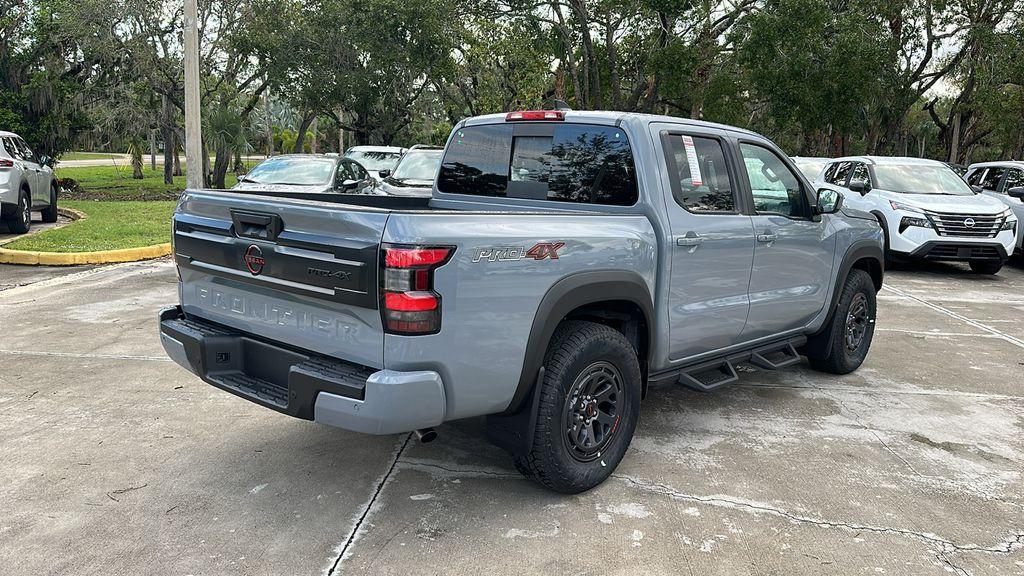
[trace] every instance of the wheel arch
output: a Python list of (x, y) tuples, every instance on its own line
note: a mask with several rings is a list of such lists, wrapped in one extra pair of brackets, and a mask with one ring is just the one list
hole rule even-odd
[(884, 250), (875, 240), (861, 239), (853, 243), (844, 256), (836, 275), (829, 307), (828, 317), (818, 331), (810, 336), (807, 345), (803, 348), (803, 353), (808, 356), (814, 356), (822, 354), (831, 348), (831, 336), (827, 339), (814, 337), (826, 333), (830, 334), (842, 289), (852, 270), (862, 270), (868, 273), (877, 292), (882, 288), (884, 277)]
[(569, 319), (587, 320), (608, 325), (623, 334), (636, 349), (645, 381), (652, 346), (654, 313), (653, 300), (647, 285), (638, 274), (626, 271), (609, 270), (580, 272), (563, 278), (551, 286), (542, 299), (535, 313), (516, 391), (505, 413), (515, 413), (522, 408), (534, 386), (546, 352), (555, 331), (562, 322)]

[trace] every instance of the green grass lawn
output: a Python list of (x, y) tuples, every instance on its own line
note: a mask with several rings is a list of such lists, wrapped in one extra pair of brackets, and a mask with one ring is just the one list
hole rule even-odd
[(3, 246), (10, 249), (50, 252), (82, 252), (139, 247), (170, 242), (170, 221), (176, 203), (171, 201), (64, 201), (60, 205), (82, 211), (87, 215), (86, 219), (24, 238)]
[[(185, 186), (185, 176), (175, 177), (173, 185), (166, 185), (163, 181), (163, 168), (159, 167), (156, 171), (150, 169), (147, 163), (143, 170), (144, 178), (140, 180), (132, 179), (132, 171), (130, 165), (57, 168), (56, 178), (71, 178), (78, 182), (81, 190), (73, 191), (62, 191), (61, 198), (76, 200), (176, 200)], [(224, 185), (229, 188), (235, 185), (237, 181), (235, 174), (228, 172)]]

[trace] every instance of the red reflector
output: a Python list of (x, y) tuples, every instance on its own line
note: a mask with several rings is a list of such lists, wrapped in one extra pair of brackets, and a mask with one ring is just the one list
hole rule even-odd
[(506, 115), (506, 121), (540, 121), (544, 120), (551, 121), (564, 121), (564, 112), (557, 110), (533, 110), (531, 111), (521, 111), (511, 112)]
[(429, 266), (441, 263), (447, 258), (451, 251), (451, 248), (427, 248), (421, 249), (417, 248), (413, 249), (401, 248), (387, 248), (385, 254), (385, 266), (391, 268), (409, 268), (423, 266)]
[(433, 293), (425, 292), (406, 292), (402, 293), (388, 292), (385, 295), (385, 309), (406, 312), (415, 312), (428, 311), (436, 309), (438, 304), (438, 299)]
[(6, 158), (0, 158), (0, 168), (10, 168), (14, 166), (14, 164), (13, 160)]

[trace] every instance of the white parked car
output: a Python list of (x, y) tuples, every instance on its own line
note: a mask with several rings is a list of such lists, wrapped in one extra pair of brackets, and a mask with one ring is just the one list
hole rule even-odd
[(815, 181), (825, 166), (832, 159), (823, 157), (809, 157), (793, 156), (791, 159), (800, 171), (806, 176), (809, 181)]
[(406, 152), (405, 148), (389, 146), (355, 146), (346, 150), (344, 156), (357, 161), (376, 179), (381, 179), (379, 172), (382, 170), (393, 170), (397, 164), (402, 155)]
[[(971, 164), (963, 177), (975, 190), (998, 199), (1010, 207), (1019, 221), (1024, 220), (1024, 161), (1006, 161), (1002, 162), (991, 162)], [(1024, 250), (1024, 232), (1018, 232), (1017, 246), (1018, 250)]]
[(1004, 203), (990, 196), (976, 193), (964, 180), (942, 162), (912, 158), (859, 156), (831, 160), (816, 181), (817, 187), (834, 189), (843, 192), (845, 206), (873, 213), (882, 225), (885, 235), (887, 255), (949, 261), (967, 261), (974, 272), (988, 274), (997, 273), (1017, 244), (1018, 218)]
[(0, 215), (12, 233), (24, 233), (29, 231), (31, 224), (31, 212), (40, 211), (44, 222), (57, 222), (57, 192), (49, 157), (38, 157), (19, 135), (11, 132), (0, 131)]

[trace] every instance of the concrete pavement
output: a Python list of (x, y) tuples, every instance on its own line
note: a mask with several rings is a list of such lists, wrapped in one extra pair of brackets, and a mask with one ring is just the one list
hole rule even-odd
[(650, 391), (631, 450), (611, 480), (587, 494), (569, 497), (549, 493), (520, 478), (503, 452), (485, 443), (481, 419), (441, 426), (437, 442), (418, 446), (406, 436), (367, 437), (288, 418), (212, 388), (166, 360), (156, 337), (155, 310), (176, 300), (174, 270), (166, 260), (55, 273), (10, 283), (11, 267), (0, 267), (0, 290), (0, 304), (0, 566), (8, 574), (596, 574), (1023, 574), (1024, 558), (1024, 269), (1018, 262), (994, 277), (975, 276), (956, 264), (891, 270), (879, 299), (878, 331), (865, 367), (840, 379), (799, 366), (772, 373), (747, 366), (740, 384), (706, 395), (672, 385)]

